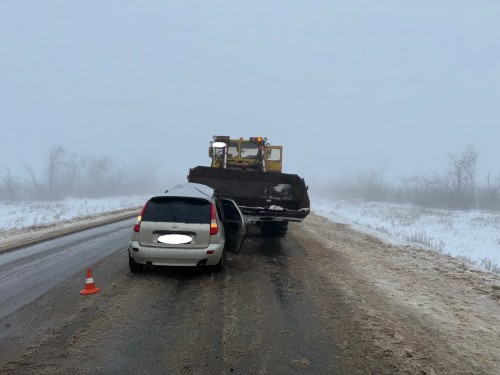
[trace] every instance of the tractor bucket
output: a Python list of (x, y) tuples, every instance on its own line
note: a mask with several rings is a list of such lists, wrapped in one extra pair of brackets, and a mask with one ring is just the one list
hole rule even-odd
[(297, 175), (274, 172), (264, 172), (235, 169), (227, 169), (200, 166), (190, 169), (187, 181), (207, 185), (215, 189), (219, 195), (227, 195), (234, 199), (239, 206), (247, 222), (274, 221), (301, 221), (308, 215), (310, 208), (310, 201), (304, 180)]

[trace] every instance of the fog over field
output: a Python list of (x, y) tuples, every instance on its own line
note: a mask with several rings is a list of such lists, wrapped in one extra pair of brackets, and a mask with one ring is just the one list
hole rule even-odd
[(346, 179), (355, 181), (373, 174), (387, 182), (420, 176), (445, 176), (467, 149), (477, 154), (474, 184), (486, 186), (488, 173), (493, 184), (500, 175), (500, 107), (498, 103), (500, 96), (500, 3), (492, 1), (318, 1), (214, 1), (206, 2), (113, 0), (102, 2), (71, 2), (61, 1), (0, 1), (0, 176), (5, 180), (49, 184), (49, 158), (62, 149), (61, 160), (84, 181), (106, 180), (92, 192), (103, 191), (119, 182), (127, 185), (120, 193), (159, 189), (184, 180), (190, 167), (209, 164), (207, 148), (214, 134), (236, 137), (265, 136), (271, 144), (284, 146), (284, 172), (300, 174), (311, 187)]

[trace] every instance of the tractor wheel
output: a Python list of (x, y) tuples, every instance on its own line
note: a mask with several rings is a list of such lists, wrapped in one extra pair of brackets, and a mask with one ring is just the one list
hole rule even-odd
[(266, 237), (281, 237), (286, 235), (287, 234), (288, 226), (288, 221), (271, 221), (267, 222), (262, 222), (261, 227), (261, 234)]

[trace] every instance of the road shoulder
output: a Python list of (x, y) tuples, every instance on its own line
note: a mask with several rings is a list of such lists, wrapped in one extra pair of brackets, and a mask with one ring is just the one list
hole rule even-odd
[[(335, 304), (321, 295), (316, 296), (318, 310), (327, 318), (337, 314), (335, 319), (330, 319), (336, 333), (344, 338), (341, 345), (346, 357), (363, 364), (361, 371), (384, 361), (392, 364), (395, 373), (454, 373), (495, 374), (500, 373), (499, 355), (500, 351), (500, 275), (473, 269), (458, 260), (442, 254), (416, 247), (388, 244), (373, 236), (353, 230), (349, 225), (334, 223), (320, 216), (312, 214), (300, 226), (305, 230), (293, 232), (308, 254), (307, 269), (315, 269), (325, 291), (335, 291)], [(348, 306), (350, 317), (339, 311), (339, 303)], [(382, 370), (372, 367), (372, 371)]]

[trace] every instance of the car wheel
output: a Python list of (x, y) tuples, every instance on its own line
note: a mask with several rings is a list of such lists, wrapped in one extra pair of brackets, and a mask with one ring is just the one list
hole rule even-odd
[(138, 263), (129, 255), (129, 267), (131, 272), (136, 273), (141, 272), (143, 269), (143, 265)]
[(214, 266), (214, 271), (216, 272), (220, 272), (224, 270), (225, 269), (226, 253), (225, 249), (224, 249), (221, 257), (219, 262)]

